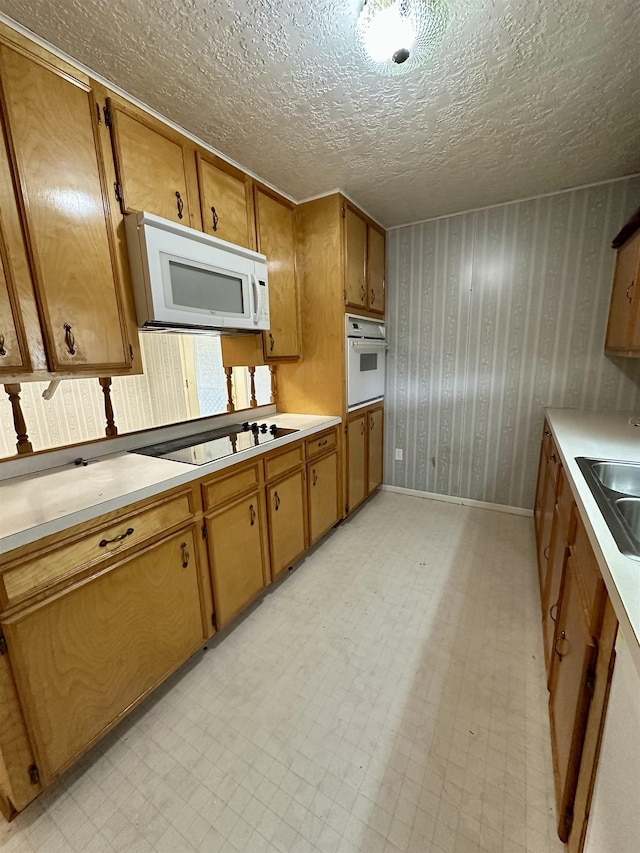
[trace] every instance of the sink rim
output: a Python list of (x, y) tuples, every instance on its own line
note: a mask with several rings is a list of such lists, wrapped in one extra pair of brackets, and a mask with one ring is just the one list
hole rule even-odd
[(630, 487), (625, 484), (625, 488), (616, 488), (616, 485), (606, 481), (611, 479), (605, 475), (606, 479), (603, 479), (600, 469), (605, 468), (613, 468), (637, 470), (640, 475), (640, 463), (626, 461), (600, 460), (591, 460), (590, 468), (601, 485), (610, 491), (632, 497), (640, 497), (640, 476), (638, 479), (638, 485), (630, 486), (636, 491), (629, 491)]
[(611, 460), (588, 457), (575, 457), (576, 462), (599, 508), (605, 523), (620, 552), (625, 556), (640, 563), (640, 540), (634, 535), (626, 518), (617, 506), (617, 502), (621, 500), (636, 502), (640, 502), (640, 496), (631, 495), (611, 489), (602, 483), (592, 468), (596, 463), (612, 463), (619, 462), (623, 464), (640, 465), (626, 460)]

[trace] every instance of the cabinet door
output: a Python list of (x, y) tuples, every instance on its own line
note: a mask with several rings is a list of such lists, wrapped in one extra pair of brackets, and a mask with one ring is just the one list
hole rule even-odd
[(263, 545), (264, 535), (263, 500), (257, 492), (206, 517), (207, 535), (212, 576), (217, 628), (222, 628), (248, 605), (265, 586), (264, 557)]
[(272, 577), (275, 578), (286, 569), (304, 552), (306, 544), (305, 520), (306, 516), (304, 470), (298, 470), (267, 488)]
[(270, 312), (270, 331), (264, 334), (264, 355), (267, 360), (283, 357), (294, 357), (299, 355), (298, 315), (298, 293), (295, 263), (294, 207), (290, 204), (256, 185), (255, 190), (255, 205), (258, 251), (266, 255), (268, 264)]
[(177, 136), (173, 136), (169, 129), (147, 117), (121, 105), (112, 99), (108, 99), (112, 143), (121, 196), (121, 210), (146, 211), (187, 226), (191, 225), (185, 160), (187, 155)]
[(35, 747), (40, 774), (47, 784), (119, 719), (138, 701), (197, 649), (204, 639), (200, 603), (196, 546), (193, 526), (145, 549), (105, 571), (4, 621), (3, 627), (17, 683), (18, 691)]
[(383, 408), (381, 407), (369, 412), (367, 416), (368, 424), (368, 483), (367, 494), (370, 494), (374, 491), (382, 484), (383, 476)]
[(366, 413), (348, 420), (347, 445), (348, 486), (347, 495), (347, 511), (351, 512), (367, 497), (367, 445), (366, 430), (367, 418)]
[(198, 153), (197, 158), (198, 180), (203, 228), (205, 232), (235, 244), (253, 249), (253, 236), (254, 225), (252, 203), (246, 177), (242, 172), (216, 158)]
[(310, 544), (314, 543), (332, 527), (337, 523), (339, 515), (338, 496), (338, 456), (336, 452), (308, 464), (308, 487)]
[(121, 302), (121, 296), (96, 126), (96, 102), (88, 85), (3, 45), (0, 50), (3, 101), (23, 196), (28, 239), (33, 266), (32, 270), (51, 370), (57, 371), (126, 368), (129, 364), (129, 350)]
[(592, 693), (596, 651), (595, 643), (587, 627), (575, 561), (572, 556), (568, 562), (554, 648), (556, 659), (554, 663), (549, 705), (559, 838), (566, 842), (571, 830), (573, 806), (588, 713)]
[(367, 308), (366, 267), (367, 243), (367, 223), (354, 208), (345, 202), (344, 214), (345, 226), (345, 262), (346, 300), (347, 305), (354, 307)]
[[(640, 299), (638, 295), (640, 284), (638, 280), (640, 268), (640, 230), (630, 239), (618, 250), (612, 292), (605, 349), (613, 351), (626, 351), (632, 348), (632, 335), (635, 330), (633, 313), (635, 301), (637, 310)], [(635, 346), (640, 348), (640, 340), (636, 339)]]
[(557, 623), (559, 604), (562, 593), (565, 567), (569, 552), (567, 540), (567, 533), (557, 508), (554, 515), (547, 567), (547, 573), (543, 584), (542, 605), (542, 616), (543, 634), (547, 680), (549, 685), (554, 655), (554, 646), (556, 635), (555, 629)]
[(2, 218), (2, 213), (0, 209), (0, 374), (26, 372), (30, 371), (30, 363), (25, 342), (25, 336), (13, 277), (12, 268), (5, 239)]
[(371, 311), (383, 315), (385, 311), (385, 291), (386, 257), (385, 247), (386, 241), (386, 234), (370, 224), (368, 225), (367, 258), (368, 298), (368, 306)]

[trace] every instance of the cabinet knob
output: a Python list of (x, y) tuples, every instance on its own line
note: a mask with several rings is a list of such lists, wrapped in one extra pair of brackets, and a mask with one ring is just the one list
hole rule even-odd
[(182, 199), (179, 191), (175, 192), (177, 203), (178, 218), (181, 219), (183, 218), (183, 213), (184, 203)]
[(212, 227), (214, 232), (217, 231), (217, 230), (219, 219), (218, 215), (214, 206), (211, 207), (212, 217), (212, 223), (213, 223)]
[(0, 333), (0, 357), (4, 357), (8, 354), (4, 346), (5, 338), (1, 331)]
[(182, 557), (182, 567), (187, 568), (189, 564), (190, 556), (186, 541), (180, 545)]
[(65, 342), (67, 349), (68, 354), (72, 356), (76, 355), (75, 343), (75, 339), (73, 334), (71, 325), (69, 323), (65, 323), (63, 327), (65, 331)]
[(544, 430), (544, 433), (545, 437), (550, 437), (551, 433), (549, 430)]
[(254, 526), (256, 518), (255, 508), (254, 507), (252, 503), (249, 507), (250, 517), (250, 526)]
[(554, 650), (560, 660), (565, 656), (567, 652), (562, 653), (558, 651), (558, 642), (563, 641), (568, 642), (565, 631), (563, 630), (558, 637), (554, 645)]
[(557, 460), (556, 454), (555, 453), (550, 455), (549, 460), (550, 462), (555, 463)]

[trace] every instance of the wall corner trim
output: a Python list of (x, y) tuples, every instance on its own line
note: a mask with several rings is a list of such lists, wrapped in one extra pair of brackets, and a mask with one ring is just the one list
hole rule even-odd
[(520, 507), (515, 507), (494, 503), (458, 497), (435, 493), (383, 484), (381, 488), (383, 490), (430, 500), (434, 500), (483, 509), (521, 516), (528, 517), (533, 517), (533, 511), (529, 509)]

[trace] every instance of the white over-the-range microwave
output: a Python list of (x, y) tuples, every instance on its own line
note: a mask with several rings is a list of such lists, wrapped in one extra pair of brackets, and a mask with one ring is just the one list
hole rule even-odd
[(137, 212), (125, 215), (125, 227), (138, 325), (141, 329), (161, 331), (222, 333), (255, 332), (268, 329), (270, 325), (267, 260), (264, 255), (145, 212)]

